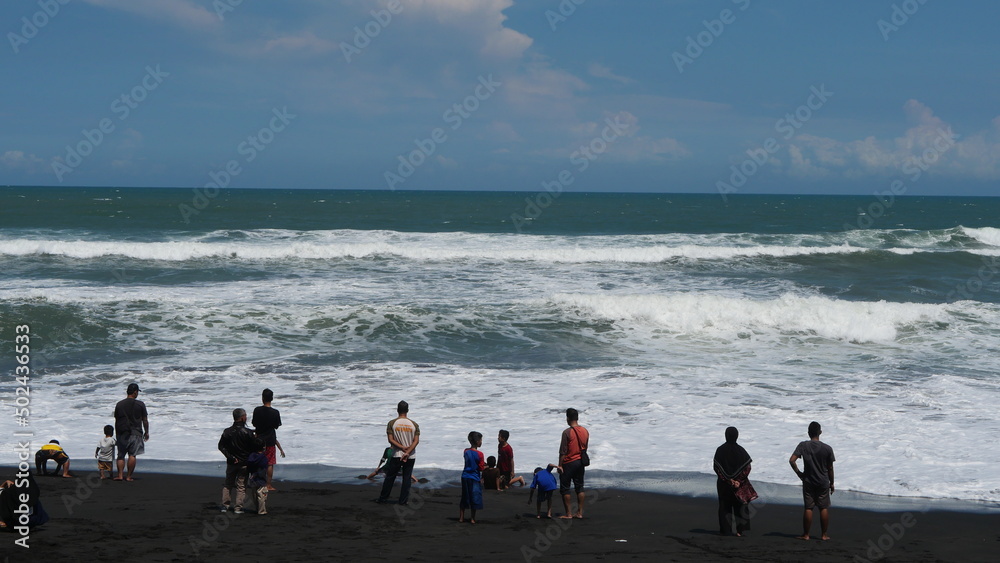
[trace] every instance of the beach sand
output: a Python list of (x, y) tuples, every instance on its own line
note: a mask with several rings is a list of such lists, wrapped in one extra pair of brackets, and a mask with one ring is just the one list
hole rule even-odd
[[(956, 561), (996, 561), (1000, 550), (1000, 514), (930, 511), (906, 513), (860, 511), (837, 507), (835, 494), (829, 541), (799, 541), (802, 509), (796, 506), (756, 503), (751, 535), (742, 538), (717, 535), (716, 499), (683, 497), (615, 489), (590, 490), (584, 520), (537, 520), (525, 487), (501, 493), (485, 490), (485, 509), (479, 512), (477, 525), (457, 523), (459, 488), (435, 488), (433, 482), (412, 488), (409, 506), (374, 504), (382, 480), (352, 485), (275, 481), (279, 491), (269, 495), (267, 515), (222, 513), (217, 509), (223, 478), (145, 473), (140, 466), (133, 483), (98, 481), (95, 473), (79, 471), (77, 479), (39, 478), (43, 503), (52, 520), (29, 534), (29, 550), (14, 546), (14, 534), (0, 534), (6, 561), (297, 561), (637, 561)], [(553, 513), (562, 513), (561, 502), (555, 502)]]

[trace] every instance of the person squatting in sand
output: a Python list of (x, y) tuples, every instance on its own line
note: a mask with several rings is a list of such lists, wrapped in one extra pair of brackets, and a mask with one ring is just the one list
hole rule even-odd
[[(393, 457), (393, 449), (391, 446), (384, 449), (383, 454), (376, 467), (371, 473), (366, 476), (359, 476), (359, 478), (365, 478), (373, 481), (378, 474), (384, 474), (385, 470), (385, 466), (389, 460)], [(411, 475), (411, 483), (416, 483), (420, 480), (415, 476)]]
[(482, 472), (482, 482), (484, 490), (495, 490), (502, 493), (501, 484), (501, 478), (499, 470), (497, 467), (497, 460), (495, 456), (489, 456), (486, 460), (486, 466)]
[(55, 475), (60, 475), (65, 478), (70, 478), (74, 476), (69, 473), (70, 463), (70, 459), (68, 455), (61, 446), (58, 440), (53, 439), (49, 443), (42, 446), (35, 454), (36, 473), (40, 476), (44, 475), (48, 475), (47, 466), (48, 460), (54, 460), (57, 464)]
[(553, 492), (560, 488), (555, 477), (551, 472), (555, 465), (549, 464), (544, 470), (540, 467), (535, 467), (533, 480), (530, 486), (530, 490), (527, 504), (531, 504), (532, 496), (535, 492), (536, 488), (538, 489), (536, 512), (536, 518), (541, 518), (543, 500), (547, 505), (547, 509), (546, 518), (552, 518), (552, 500)]

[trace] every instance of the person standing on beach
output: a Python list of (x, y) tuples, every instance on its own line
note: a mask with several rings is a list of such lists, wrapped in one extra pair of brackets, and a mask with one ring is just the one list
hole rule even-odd
[[(584, 457), (588, 448), (589, 440), (589, 431), (578, 423), (578, 410), (569, 407), (566, 412), (566, 419), (569, 427), (563, 431), (559, 452), (560, 492), (563, 498), (565, 514), (559, 518), (583, 518), (585, 494), (583, 491), (585, 471)], [(571, 503), (570, 486), (571, 482), (574, 486), (577, 498), (577, 510), (575, 514), (571, 511)]]
[[(119, 481), (133, 481), (133, 475), (136, 464), (136, 456), (144, 453), (144, 444), (149, 438), (149, 425), (145, 403), (136, 399), (140, 390), (136, 383), (130, 383), (127, 388), (127, 398), (122, 400), (117, 403), (114, 411), (115, 429), (118, 436), (117, 443), (118, 450), (117, 461), (118, 476), (113, 479)], [(128, 458), (127, 466), (128, 470), (127, 475), (123, 475), (126, 464), (126, 454)]]
[(483, 509), (482, 486), (483, 476), (482, 472), (487, 465), (483, 454), (479, 449), (482, 445), (482, 434), (473, 430), (468, 435), (470, 447), (463, 451), (464, 468), (461, 477), (462, 492), (461, 490), (459, 523), (464, 523), (466, 508), (471, 510), (470, 524), (476, 524), (476, 512)]
[(719, 501), (719, 515), (720, 534), (725, 536), (733, 534), (732, 518), (735, 518), (735, 536), (742, 536), (744, 532), (750, 529), (749, 514), (749, 502), (759, 497), (748, 479), (752, 460), (744, 448), (737, 443), (739, 432), (735, 427), (728, 427), (725, 432), (726, 442), (717, 448), (714, 458), (714, 469), (717, 476), (717, 489)]
[(262, 405), (255, 408), (253, 412), (252, 423), (258, 436), (265, 441), (265, 453), (268, 459), (266, 486), (268, 491), (276, 491), (272, 485), (273, 471), (276, 464), (276, 448), (283, 459), (286, 455), (276, 437), (276, 429), (281, 426), (280, 412), (272, 407), (273, 391), (267, 388), (262, 391)]
[(385, 468), (385, 478), (380, 496), (376, 501), (381, 504), (387, 503), (397, 475), (402, 471), (402, 479), (400, 495), (398, 504), (407, 505), (411, 483), (412, 472), (415, 461), (414, 452), (419, 442), (420, 431), (417, 423), (408, 418), (408, 402), (400, 401), (397, 406), (397, 417), (388, 422), (386, 431), (388, 441), (393, 449), (393, 454)]
[[(233, 412), (233, 424), (223, 432), (218, 443), (218, 449), (227, 459), (225, 483), (222, 492), (221, 511), (228, 512), (231, 500), (234, 500), (234, 512), (242, 515), (248, 477), (248, 468), (247, 461), (251, 454), (257, 451), (256, 437), (253, 431), (246, 424), (247, 418), (245, 410), (237, 407)], [(235, 499), (231, 499), (233, 488), (237, 489)]]
[[(828, 535), (830, 497), (835, 490), (833, 465), (835, 458), (832, 448), (819, 440), (822, 431), (820, 423), (814, 421), (809, 424), (808, 433), (810, 440), (799, 443), (789, 460), (790, 465), (802, 482), (803, 486), (804, 510), (803, 523), (804, 533), (798, 539), (809, 540), (814, 506), (820, 509), (822, 540), (831, 539)], [(803, 459), (804, 471), (800, 471), (796, 463), (799, 458)]]
[(100, 441), (95, 450), (95, 457), (98, 462), (99, 476), (101, 480), (105, 479), (104, 474), (106, 470), (108, 474), (107, 479), (113, 478), (113, 465), (116, 442), (115, 438), (113, 437), (114, 427), (110, 425), (104, 425), (104, 436)]

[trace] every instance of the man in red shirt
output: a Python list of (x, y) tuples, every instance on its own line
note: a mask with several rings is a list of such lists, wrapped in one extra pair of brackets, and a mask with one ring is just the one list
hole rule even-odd
[[(583, 491), (585, 468), (580, 455), (587, 450), (589, 442), (589, 431), (578, 424), (578, 411), (572, 407), (566, 410), (566, 416), (569, 427), (563, 431), (559, 452), (560, 492), (563, 498), (565, 514), (559, 518), (583, 518), (583, 512), (585, 495)], [(571, 510), (571, 503), (570, 486), (572, 482), (577, 496), (577, 511), (574, 515)]]
[(509, 487), (519, 483), (522, 487), (526, 485), (524, 478), (519, 476), (515, 476), (514, 472), (513, 449), (508, 443), (509, 435), (509, 431), (501, 429), (498, 434), (498, 457), (497, 468), (499, 472), (500, 484), (500, 490), (504, 490)]

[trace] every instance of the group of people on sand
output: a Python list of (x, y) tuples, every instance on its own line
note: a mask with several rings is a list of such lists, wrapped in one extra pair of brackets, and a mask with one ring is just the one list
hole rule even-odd
[[(254, 409), (251, 421), (255, 429), (247, 427), (247, 412), (241, 408), (233, 410), (233, 424), (223, 431), (217, 447), (227, 459), (225, 480), (220, 509), (241, 514), (248, 508), (265, 515), (267, 493), (275, 491), (272, 480), (278, 452), (286, 457), (275, 432), (282, 425), (279, 411), (272, 407), (273, 391), (264, 388), (261, 396), (262, 404)], [(552, 494), (558, 489), (565, 509), (561, 518), (584, 518), (584, 482), (588, 462), (589, 431), (579, 423), (578, 410), (569, 407), (566, 411), (567, 428), (561, 434), (558, 462), (534, 469), (528, 500), (529, 505), (537, 489), (536, 518), (542, 518), (544, 503), (546, 517), (552, 518)], [(137, 456), (144, 453), (144, 443), (149, 440), (149, 423), (145, 404), (137, 398), (140, 391), (138, 384), (130, 383), (126, 391), (127, 397), (116, 404), (114, 411), (115, 426), (106, 425), (95, 452), (100, 478), (132, 482)], [(725, 430), (726, 442), (717, 448), (712, 465), (717, 476), (719, 534), (741, 536), (750, 530), (749, 503), (759, 497), (749, 479), (752, 459), (738, 442), (739, 432), (734, 426)], [(509, 442), (510, 432), (502, 429), (498, 432), (497, 457), (485, 457), (482, 451), (483, 435), (476, 431), (468, 433), (469, 448), (464, 449), (458, 522), (465, 522), (466, 510), (470, 511), (469, 522), (475, 524), (477, 511), (483, 509), (483, 488), (502, 492), (514, 485), (526, 486), (525, 478), (515, 475), (513, 449)], [(809, 439), (798, 444), (788, 462), (802, 483), (804, 506), (802, 539), (810, 539), (814, 508), (820, 510), (821, 539), (828, 540), (830, 496), (834, 491), (834, 450), (819, 439), (823, 429), (815, 420), (808, 425)], [(366, 478), (373, 479), (379, 472), (385, 475), (377, 503), (387, 504), (397, 476), (403, 477), (397, 504), (407, 506), (411, 485), (418, 480), (413, 475), (416, 449), (420, 441), (420, 426), (409, 417), (409, 404), (401, 400), (397, 405), (397, 416), (386, 425), (387, 447), (377, 468)], [(49, 459), (56, 463), (56, 475), (70, 478), (70, 458), (56, 439), (38, 449), (35, 457), (37, 474), (45, 476)], [(112, 460), (117, 460), (117, 477), (113, 473)], [(573, 491), (576, 498), (576, 511), (572, 509)], [(247, 503), (247, 488), (253, 493)]]
[[(567, 427), (562, 431), (558, 463), (535, 468), (528, 499), (529, 505), (537, 489), (536, 518), (542, 518), (545, 503), (545, 517), (552, 518), (552, 495), (558, 489), (566, 512), (559, 518), (584, 518), (584, 486), (586, 468), (589, 464), (589, 431), (579, 423), (579, 412), (571, 407), (566, 412)], [(738, 442), (739, 432), (734, 426), (725, 430), (726, 442), (717, 448), (713, 461), (719, 502), (718, 514), (720, 534), (741, 536), (750, 530), (749, 503), (759, 498), (749, 479), (752, 459)], [(510, 432), (502, 429), (497, 434), (498, 448), (497, 457), (486, 457), (482, 451), (483, 434), (477, 431), (468, 433), (469, 447), (464, 450), (458, 522), (465, 522), (468, 509), (471, 523), (475, 524), (477, 511), (484, 509), (483, 488), (501, 492), (516, 484), (525, 485), (525, 478), (515, 475), (513, 449), (509, 442)], [(809, 540), (814, 508), (820, 510), (822, 540), (828, 540), (830, 496), (834, 491), (833, 449), (818, 439), (822, 433), (821, 425), (814, 421), (808, 425), (809, 440), (799, 442), (788, 462), (802, 483), (804, 504), (802, 540)], [(388, 504), (397, 474), (403, 476), (398, 505), (408, 505), (411, 484), (417, 480), (412, 477), (416, 449), (420, 440), (420, 426), (408, 416), (409, 406), (405, 400), (397, 404), (397, 417), (387, 422), (386, 433), (389, 444), (378, 469), (367, 476), (370, 480), (379, 472), (386, 474), (380, 495), (374, 502)], [(572, 509), (572, 492), (576, 492), (576, 511)], [(801, 470), (798, 464), (800, 458), (804, 464)], [(555, 468), (558, 478), (551, 473)]]
[[(568, 428), (564, 430), (560, 443), (558, 464), (548, 464), (546, 468), (536, 467), (528, 501), (529, 505), (536, 488), (538, 491), (536, 517), (541, 518), (543, 503), (547, 503), (546, 517), (552, 517), (552, 493), (558, 489), (562, 495), (565, 511), (563, 518), (583, 518), (585, 469), (589, 464), (588, 448), (590, 432), (578, 422), (578, 410), (571, 408), (565, 412)], [(483, 434), (474, 430), (468, 434), (469, 447), (462, 452), (464, 465), (461, 477), (461, 497), (459, 505), (459, 523), (465, 522), (465, 511), (470, 510), (469, 523), (476, 524), (476, 511), (483, 509), (483, 487), (501, 492), (516, 484), (526, 486), (525, 478), (515, 475), (513, 447), (508, 443), (510, 432), (502, 429), (498, 433), (498, 456), (487, 459), (482, 452)], [(374, 502), (388, 504), (396, 477), (401, 474), (402, 481), (398, 505), (408, 505), (416, 449), (420, 440), (420, 426), (409, 417), (409, 404), (401, 400), (397, 406), (397, 417), (387, 422), (386, 433), (390, 446), (387, 450), (388, 462), (367, 477), (371, 478), (381, 470), (385, 475), (380, 495)], [(575, 513), (571, 509), (571, 488), (576, 492), (577, 506)], [(560, 476), (560, 484), (556, 485), (556, 479), (550, 472), (555, 468)]]
[[(266, 505), (268, 493), (276, 491), (272, 484), (274, 466), (277, 461), (277, 452), (284, 458), (286, 454), (277, 439), (276, 431), (281, 425), (280, 411), (272, 407), (273, 391), (265, 388), (261, 394), (262, 404), (254, 409), (251, 421), (255, 429), (247, 427), (247, 413), (242, 407), (232, 410), (233, 424), (222, 432), (217, 448), (226, 458), (226, 473), (220, 508), (223, 513), (232, 510), (236, 515), (248, 510), (260, 514), (267, 514)], [(252, 494), (248, 497), (248, 488)]]
[[(149, 426), (147, 410), (143, 401), (137, 399), (140, 390), (138, 384), (132, 383), (127, 386), (126, 398), (116, 403), (113, 415), (116, 425), (104, 425), (102, 437), (98, 443), (94, 454), (97, 461), (100, 478), (118, 481), (132, 481), (138, 455), (143, 454), (145, 442), (149, 440)], [(70, 473), (71, 460), (58, 440), (53, 440), (42, 446), (35, 454), (36, 474), (41, 475), (48, 475), (48, 460), (56, 463), (55, 475), (67, 478), (75, 477)], [(117, 476), (114, 476), (113, 461), (117, 461)]]
[[(752, 460), (744, 448), (737, 443), (739, 433), (736, 427), (728, 427), (725, 432), (726, 442), (717, 448), (714, 458), (714, 469), (717, 476), (717, 489), (719, 501), (719, 518), (720, 534), (741, 536), (750, 530), (749, 513), (749, 503), (759, 497), (748, 479)], [(808, 426), (809, 440), (798, 443), (788, 462), (802, 483), (804, 505), (803, 522), (803, 533), (798, 539), (809, 540), (812, 525), (814, 509), (819, 508), (822, 540), (828, 540), (830, 496), (835, 491), (833, 464), (835, 460), (833, 449), (818, 439), (823, 432), (820, 423), (813, 421)], [(803, 460), (803, 469), (799, 470), (798, 459)]]
[[(117, 403), (113, 413), (115, 425), (104, 425), (103, 435), (97, 445), (95, 452), (100, 479), (112, 479), (116, 481), (133, 481), (133, 475), (136, 465), (136, 457), (144, 452), (144, 444), (149, 438), (149, 427), (147, 411), (144, 403), (137, 399), (140, 390), (137, 383), (127, 385), (126, 398)], [(29, 528), (46, 523), (48, 516), (40, 502), (38, 485), (26, 469), (26, 474), (18, 473), (18, 479), (0, 482), (0, 528), (11, 528), (17, 522)], [(35, 467), (37, 476), (48, 475), (48, 463), (51, 459), (56, 465), (55, 475), (65, 478), (74, 478), (70, 471), (71, 459), (58, 440), (54, 439), (40, 448), (35, 454)], [(14, 511), (15, 501), (23, 503), (26, 498), (31, 500), (31, 514), (21, 518)], [(114, 476), (112, 463), (117, 460), (117, 477)]]

